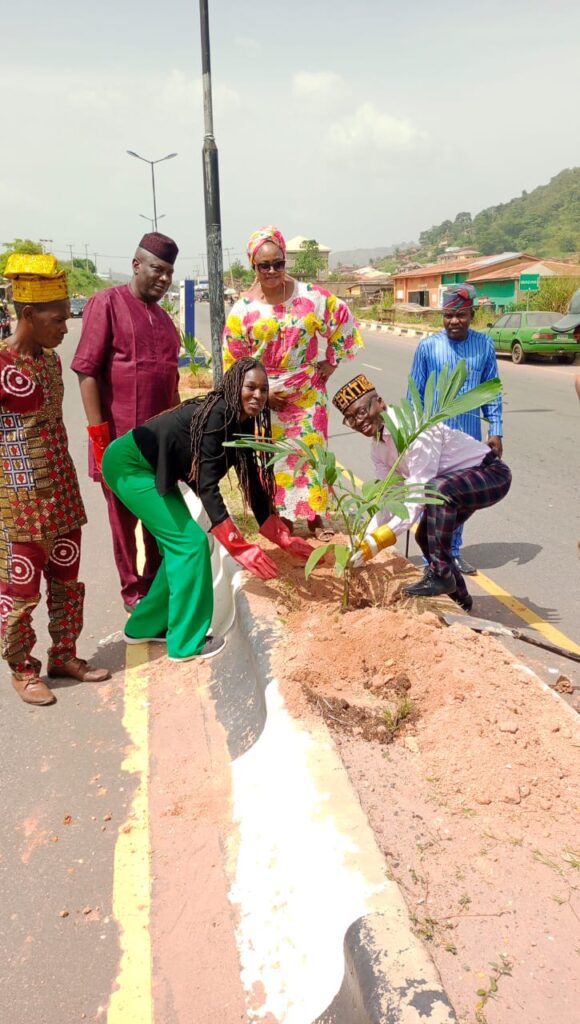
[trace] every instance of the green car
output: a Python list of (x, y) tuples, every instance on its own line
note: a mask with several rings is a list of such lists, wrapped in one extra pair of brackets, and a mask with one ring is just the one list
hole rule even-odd
[(511, 354), (512, 361), (516, 364), (523, 364), (530, 355), (557, 358), (560, 362), (573, 364), (580, 349), (580, 344), (575, 342), (572, 334), (558, 334), (552, 330), (552, 325), (559, 319), (560, 315), (551, 311), (520, 311), (503, 315), (495, 324), (488, 324), (488, 332), (493, 341), (497, 352)]

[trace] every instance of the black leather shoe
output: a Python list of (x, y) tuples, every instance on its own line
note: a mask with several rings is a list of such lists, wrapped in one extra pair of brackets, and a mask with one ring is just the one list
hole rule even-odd
[(467, 612), (471, 612), (473, 605), (473, 600), (472, 596), (468, 594), (464, 597), (460, 597), (457, 593), (458, 592), (454, 592), (449, 594), (453, 601), (455, 601), (461, 608)]
[(453, 562), (456, 568), (464, 575), (473, 575), (477, 574), (477, 568), (472, 565), (460, 556), (458, 556), (453, 558)]
[(415, 597), (435, 597), (444, 594), (452, 594), (456, 589), (456, 582), (453, 576), (451, 575), (445, 577), (439, 576), (430, 568), (428, 568), (423, 578), (416, 584), (403, 588), (403, 591), (410, 596)]

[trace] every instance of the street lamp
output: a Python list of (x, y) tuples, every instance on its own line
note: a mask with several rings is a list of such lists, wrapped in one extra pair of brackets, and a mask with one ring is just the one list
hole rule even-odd
[(156, 209), (156, 198), (155, 185), (154, 166), (159, 163), (174, 158), (179, 154), (175, 153), (171, 153), (157, 160), (152, 161), (143, 157), (134, 151), (128, 150), (127, 154), (149, 164), (151, 168), (152, 187), (153, 195), (153, 203), (154, 217), (153, 215), (154, 230), (157, 230), (157, 223), (158, 219)]
[[(139, 214), (139, 216), (148, 221), (151, 225), (151, 229), (153, 232), (154, 228), (154, 219), (145, 215), (141, 214)], [(163, 214), (162, 214), (157, 217), (157, 221), (161, 219), (167, 215)]]

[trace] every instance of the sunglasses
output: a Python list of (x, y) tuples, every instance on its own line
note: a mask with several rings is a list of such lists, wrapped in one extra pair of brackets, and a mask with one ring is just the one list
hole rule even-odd
[(266, 261), (259, 262), (255, 265), (259, 271), (263, 273), (267, 273), (272, 269), (277, 272), (283, 270), (286, 265), (286, 261), (283, 259), (279, 259), (270, 262)]
[(372, 395), (355, 413), (345, 415), (343, 419), (343, 425), (347, 425), (353, 427), (364, 420), (370, 411), (374, 402), (376, 396)]

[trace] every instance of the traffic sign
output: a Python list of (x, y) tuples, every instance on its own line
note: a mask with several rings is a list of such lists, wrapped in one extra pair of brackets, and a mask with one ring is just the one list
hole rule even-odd
[(539, 284), (540, 274), (520, 274), (520, 291), (525, 292), (534, 291), (538, 291), (540, 286)]

